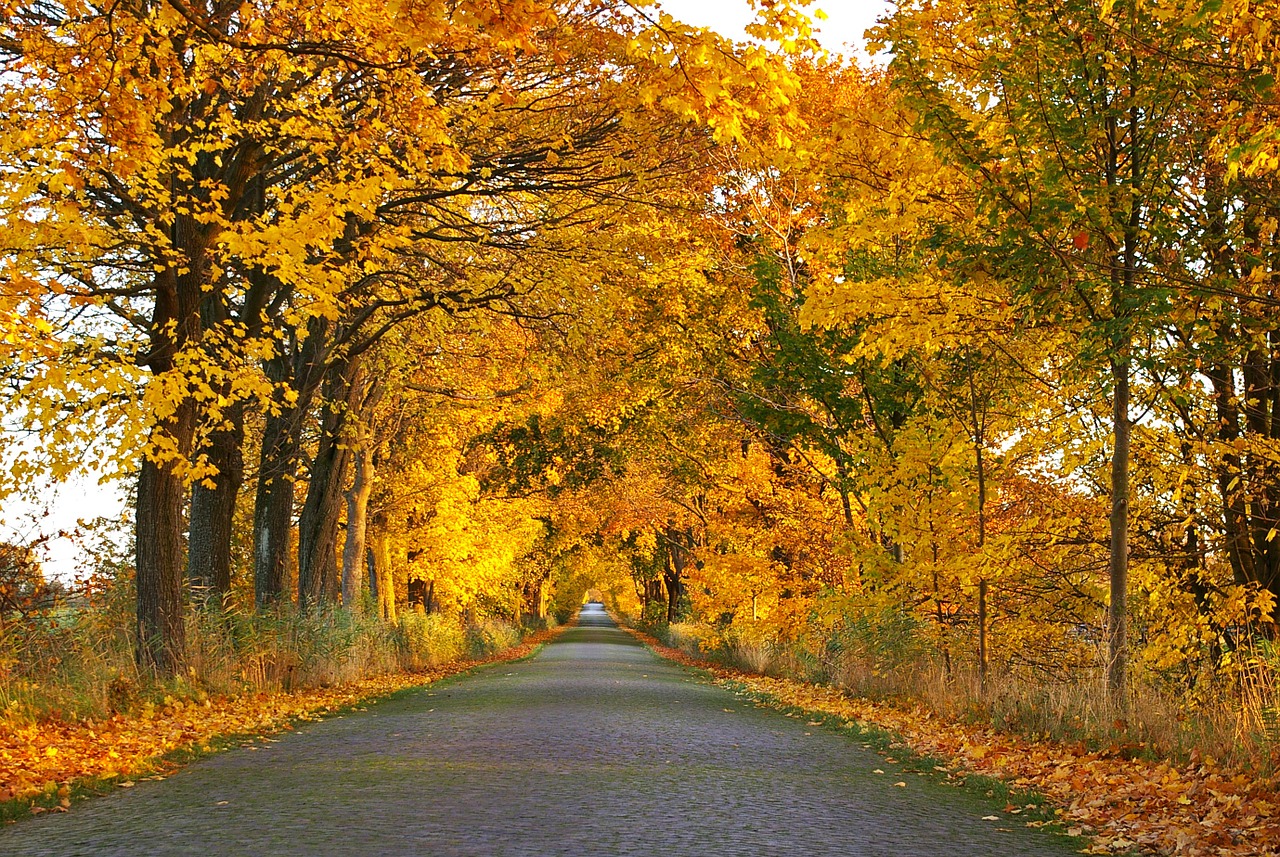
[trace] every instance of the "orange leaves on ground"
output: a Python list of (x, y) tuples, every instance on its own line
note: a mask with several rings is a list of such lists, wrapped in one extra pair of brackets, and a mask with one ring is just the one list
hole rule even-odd
[(721, 683), (731, 681), (786, 704), (894, 731), (917, 754), (950, 760), (953, 773), (973, 773), (995, 778), (1044, 795), (1057, 809), (1059, 818), (1071, 834), (1091, 836), (1092, 845), (1086, 853), (1105, 854), (1135, 851), (1191, 857), (1254, 857), (1280, 854), (1280, 795), (1274, 785), (1242, 774), (1231, 774), (1205, 762), (1176, 766), (1169, 762), (1126, 759), (1114, 753), (1090, 752), (1081, 746), (1031, 741), (1025, 738), (942, 719), (922, 707), (905, 709), (848, 696), (835, 688), (715, 668), (643, 635), (637, 635), (662, 655), (685, 664), (711, 670)]
[(32, 724), (0, 723), (0, 801), (31, 798), (44, 794), (58, 794), (64, 808), (69, 805), (69, 783), (87, 779), (135, 776), (157, 771), (159, 757), (180, 749), (207, 749), (210, 743), (224, 736), (244, 734), (260, 735), (291, 728), (295, 720), (317, 720), (327, 713), (414, 686), (424, 685), (487, 663), (521, 658), (558, 632), (544, 631), (526, 638), (522, 643), (486, 659), (457, 661), (425, 672), (395, 674), (367, 679), (337, 687), (304, 690), (292, 693), (262, 693), (210, 699), (203, 703), (166, 700), (166, 704), (95, 722), (44, 721)]
[(1272, 785), (1241, 775), (1232, 776), (1205, 763), (1175, 766), (1170, 763), (1128, 759), (1059, 743), (1032, 742), (1021, 737), (943, 720), (922, 708), (906, 710), (849, 697), (833, 688), (765, 677), (733, 675), (733, 679), (785, 703), (879, 726), (900, 734), (915, 753), (949, 759), (960, 770), (997, 778), (1044, 795), (1058, 808), (1060, 818), (1072, 833), (1091, 836), (1094, 842), (1088, 853), (1106, 854), (1136, 849), (1153, 853), (1181, 855), (1253, 855), (1280, 853), (1280, 818), (1275, 811), (1280, 798)]

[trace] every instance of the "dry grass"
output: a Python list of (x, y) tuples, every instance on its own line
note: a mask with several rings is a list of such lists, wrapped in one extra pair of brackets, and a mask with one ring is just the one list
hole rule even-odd
[(86, 608), (61, 611), (22, 625), (11, 625), (0, 634), (0, 717), (10, 720), (71, 719), (97, 718), (165, 697), (202, 700), (206, 697), (333, 687), (392, 673), (421, 671), (466, 658), (479, 658), (514, 645), (522, 636), (519, 628), (489, 619), (471, 628), (443, 616), (406, 613), (393, 625), (372, 617), (335, 609), (301, 613), (289, 607), (271, 613), (191, 611), (187, 623), (188, 671), (172, 681), (157, 683), (140, 673), (134, 661), (130, 618), (101, 604)]
[(806, 644), (780, 645), (713, 634), (691, 622), (654, 631), (665, 644), (693, 656), (754, 674), (830, 684), (858, 697), (908, 706), (918, 703), (947, 718), (1042, 740), (1060, 741), (1134, 757), (1188, 761), (1211, 760), (1229, 768), (1271, 778), (1280, 773), (1280, 662), (1275, 646), (1258, 640), (1237, 651), (1232, 663), (1216, 675), (1202, 680), (1192, 693), (1181, 693), (1136, 670), (1125, 709), (1113, 705), (1099, 669), (1080, 669), (1076, 680), (1052, 680), (1027, 672), (993, 671), (984, 687), (973, 664), (953, 661), (950, 670), (936, 650), (918, 640), (871, 639), (865, 645), (823, 640)]

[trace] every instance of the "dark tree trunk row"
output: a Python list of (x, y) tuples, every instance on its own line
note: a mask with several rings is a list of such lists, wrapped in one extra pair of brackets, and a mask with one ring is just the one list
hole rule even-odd
[(295, 492), (303, 440), (302, 433), (314, 399), (326, 374), (321, 354), (326, 332), (322, 321), (311, 325), (304, 340), (294, 345), (291, 354), (279, 354), (266, 366), (268, 378), (279, 385), (288, 384), (293, 393), (292, 403), (280, 404), (278, 412), (269, 414), (265, 422), (258, 475), (253, 528), (254, 575), (256, 600), (261, 609), (285, 598), (288, 580)]

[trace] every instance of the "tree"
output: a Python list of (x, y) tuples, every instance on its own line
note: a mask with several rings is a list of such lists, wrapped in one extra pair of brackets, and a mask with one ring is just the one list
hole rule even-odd
[(1106, 366), (1112, 408), (1109, 653), (1107, 672), (1111, 697), (1121, 707), (1126, 699), (1128, 654), (1127, 613), (1130, 520), (1131, 386), (1135, 369), (1135, 342), (1148, 335), (1168, 312), (1171, 287), (1158, 262), (1178, 239), (1175, 207), (1187, 165), (1177, 155), (1183, 133), (1178, 120), (1192, 114), (1182, 59), (1189, 41), (1203, 41), (1200, 25), (1144, 4), (1051, 2), (1011, 6), (965, 1), (940, 7), (907, 6), (883, 29), (882, 37), (892, 45), (894, 76), (942, 153), (973, 174), (982, 212), (992, 227), (979, 246), (990, 266), (1030, 296), (1038, 312), (1077, 331), (1086, 358)]

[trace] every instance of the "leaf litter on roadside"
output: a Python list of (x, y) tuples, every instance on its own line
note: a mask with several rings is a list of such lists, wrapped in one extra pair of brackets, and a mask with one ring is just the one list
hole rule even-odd
[[(134, 777), (155, 771), (162, 756), (181, 749), (208, 752), (220, 737), (235, 735), (252, 736), (243, 746), (274, 743), (265, 734), (293, 728), (294, 722), (319, 720), (327, 713), (411, 687), (427, 684), (490, 662), (520, 659), (557, 632), (549, 631), (530, 636), (517, 646), (485, 659), (454, 662), (425, 672), (392, 674), (328, 688), (210, 698), (201, 703), (168, 698), (161, 706), (146, 705), (135, 711), (96, 721), (45, 720), (37, 722), (14, 722), (0, 719), (0, 802), (32, 799), (32, 812), (48, 811), (33, 802), (44, 795), (58, 798), (52, 809), (69, 808), (72, 784), (81, 781)], [(116, 782), (117, 787), (130, 788), (136, 784), (129, 778)]]
[[(1206, 759), (1185, 764), (1125, 758), (1122, 754), (1091, 751), (1079, 745), (1034, 740), (941, 718), (923, 707), (905, 708), (852, 697), (833, 687), (744, 673), (719, 667), (662, 644), (647, 635), (631, 632), (666, 658), (711, 672), (719, 684), (745, 687), (785, 705), (842, 718), (847, 723), (866, 723), (897, 734), (916, 755), (950, 760), (949, 778), (959, 781), (969, 773), (995, 778), (1046, 797), (1068, 834), (1091, 839), (1085, 854), (1115, 854), (1133, 851), (1189, 857), (1267, 857), (1280, 854), (1280, 794), (1276, 783), (1223, 769)], [(1007, 816), (1017, 816), (1019, 807), (1006, 806)], [(996, 814), (983, 820), (1003, 820)]]

